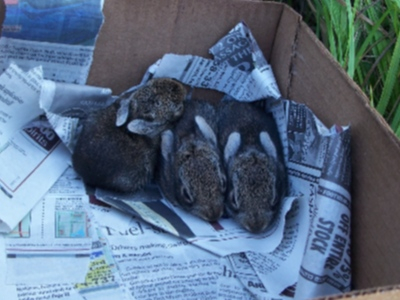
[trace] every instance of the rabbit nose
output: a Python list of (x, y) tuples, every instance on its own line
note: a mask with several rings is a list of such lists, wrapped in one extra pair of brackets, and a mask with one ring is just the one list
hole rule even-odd
[(266, 228), (268, 224), (264, 222), (259, 222), (257, 223), (250, 223), (244, 224), (242, 225), (246, 228), (245, 229), (252, 233), (260, 233)]
[(210, 222), (214, 222), (221, 218), (223, 213), (223, 209), (221, 209), (218, 207), (211, 207), (213, 208), (209, 208), (205, 213), (205, 216), (206, 220)]
[(272, 213), (268, 213), (266, 214), (256, 214), (254, 215), (249, 219), (247, 221), (243, 226), (249, 231), (253, 233), (260, 233), (264, 231), (270, 224), (271, 223), (273, 218), (273, 214)]

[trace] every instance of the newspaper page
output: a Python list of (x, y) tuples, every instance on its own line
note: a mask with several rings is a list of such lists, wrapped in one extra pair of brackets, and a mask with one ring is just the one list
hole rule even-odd
[(39, 65), (43, 66), (44, 78), (58, 81), (82, 84), (86, 82), (92, 60), (95, 42), (103, 20), (102, 9), (104, 0), (91, 0), (87, 1), (75, 0), (60, 0), (56, 1), (38, 0), (27, 0), (21, 1), (5, 0), (6, 8), (6, 16), (4, 21), (0, 43), (0, 68), (4, 71), (12, 60), (26, 71)]
[[(88, 208), (88, 197), (84, 188), (83, 183), (73, 170), (69, 168), (52, 187), (44, 198), (16, 228), (6, 236), (0, 235), (0, 253), (6, 253), (6, 256), (1, 256), (0, 265), (5, 278), (0, 278), (0, 299), (3, 294), (10, 300), (35, 299), (98, 299), (109, 299), (113, 297), (120, 299), (125, 299), (125, 293), (109, 243), (95, 221), (92, 212)], [(30, 259), (22, 264), (19, 260), (21, 259)], [(43, 223), (33, 221), (39, 219)], [(39, 232), (41, 237), (35, 237)], [(17, 251), (13, 248), (18, 247)]]
[[(252, 276), (251, 280), (248, 281), (249, 284), (244, 284), (241, 278), (244, 274), (236, 270), (234, 270), (228, 257), (221, 257), (221, 268), (220, 275), (218, 279), (218, 299), (235, 300), (240, 300), (244, 299), (253, 300), (259, 299), (255, 295), (251, 293), (248, 287), (248, 285), (261, 286), (259, 282), (258, 278), (254, 277), (254, 273), (252, 272), (246, 277)], [(266, 292), (262, 286), (262, 292)]]
[(108, 239), (122, 279), (127, 288), (130, 299), (217, 299), (217, 281), (220, 271), (220, 257), (194, 246), (187, 242), (145, 222), (129, 214), (117, 211), (113, 208), (98, 203), (91, 205), (95, 220), (101, 220), (101, 228), (103, 233)]
[[(0, 271), (0, 297), (3, 299), (7, 297), (12, 300), (17, 299), (17, 294), (16, 289), (14, 285), (7, 285), (6, 282), (6, 272), (2, 271), (1, 273)], [(2, 234), (0, 234), (0, 254), (1, 252), (0, 259), (0, 266), (1, 270), (5, 270), (6, 266), (5, 244), (4, 242), (5, 236)]]
[(58, 180), (43, 198), (14, 229), (7, 236), (5, 242), (7, 258), (7, 284), (28, 283), (36, 284), (82, 282), (89, 264), (89, 258), (92, 246), (91, 231), (92, 229), (85, 208), (87, 196), (81, 180), (77, 179), (75, 172), (67, 170), (62, 179)]
[(0, 131), (0, 228), (0, 232), (7, 232), (16, 227), (18, 223), (43, 196), (68, 166), (69, 153), (46, 120), (41, 117), (41, 110), (38, 104), (42, 78), (40, 66), (25, 73), (13, 63), (9, 68), (0, 75), (0, 121), (2, 125)]
[(289, 216), (286, 220), (284, 237), (278, 247), (273, 251), (266, 253), (251, 251), (245, 253), (244, 255), (247, 259), (254, 270), (263, 286), (269, 294), (275, 295), (275, 297), (282, 297), (287, 296), (287, 289), (297, 282), (299, 272), (303, 257), (303, 253), (307, 239), (308, 233), (308, 226), (303, 226), (309, 224), (309, 218), (308, 210), (306, 205), (299, 205), (298, 201), (293, 207), (289, 214), (297, 215), (297, 210), (304, 210), (299, 214), (301, 218), (297, 218)]
[[(0, 295), (1, 299), (16, 300), (22, 300), (33, 299), (37, 300), (52, 299), (77, 300), (106, 300), (115, 298), (123, 300), (128, 298), (122, 282), (119, 278), (119, 274), (108, 243), (105, 238), (95, 234), (93, 238), (92, 252), (90, 258), (90, 263), (84, 281), (76, 284), (66, 283), (59, 283), (34, 285), (29, 282), (15, 285), (5, 284), (6, 280), (6, 272), (0, 272)], [(5, 253), (4, 244), (4, 237), (0, 234), (0, 251)], [(6, 257), (1, 256), (0, 261), (0, 266), (5, 266), (5, 261), (1, 260)]]

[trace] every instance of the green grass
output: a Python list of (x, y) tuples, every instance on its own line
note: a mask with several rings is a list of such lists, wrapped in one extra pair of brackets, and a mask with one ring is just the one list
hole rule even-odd
[(292, 6), (302, 14), (304, 20), (314, 31), (349, 75), (363, 90), (370, 100), (371, 104), (386, 120), (398, 137), (400, 137), (400, 14), (400, 0), (385, 0), (379, 1), (357, 0), (305, 0), (301, 1), (282, 1)]

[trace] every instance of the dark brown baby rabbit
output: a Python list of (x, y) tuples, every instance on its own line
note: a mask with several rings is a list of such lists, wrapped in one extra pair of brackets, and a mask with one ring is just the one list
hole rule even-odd
[(159, 182), (164, 195), (168, 200), (193, 214), (198, 216), (207, 221), (215, 221), (220, 218), (223, 212), (224, 197), (226, 186), (226, 176), (222, 164), (221, 154), (217, 142), (217, 116), (215, 108), (207, 102), (198, 100), (190, 100), (185, 102), (185, 112), (172, 130), (165, 131), (162, 135), (161, 149), (160, 174)]
[(228, 181), (228, 189), (226, 203), (226, 210), (231, 217), (249, 231), (255, 233), (264, 231), (272, 221), (286, 190), (286, 177), (281, 144), (275, 122), (272, 116), (253, 104), (234, 101), (222, 101), (219, 107), (219, 138), (220, 146), (224, 153), (224, 159)]
[(120, 98), (113, 104), (103, 109), (92, 112), (83, 120), (83, 127), (72, 156), (73, 167), (86, 184), (119, 192), (134, 192), (141, 188), (153, 178), (155, 165), (156, 165), (160, 142), (160, 133), (167, 128), (182, 115), (184, 108), (183, 102), (186, 96), (186, 91), (182, 84), (170, 79), (163, 78), (151, 80), (134, 92), (127, 98)]

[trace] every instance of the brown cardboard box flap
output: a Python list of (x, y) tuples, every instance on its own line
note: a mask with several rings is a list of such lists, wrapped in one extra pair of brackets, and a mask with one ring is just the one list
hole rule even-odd
[(318, 298), (314, 300), (330, 300), (343, 299), (347, 299), (352, 298), (350, 299), (365, 300), (391, 300), (400, 299), (400, 285), (396, 285), (394, 286), (388, 286), (370, 289), (360, 290), (355, 291), (339, 295), (334, 295), (326, 297)]

